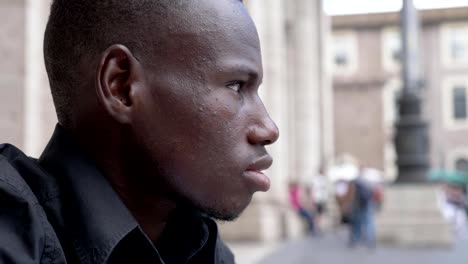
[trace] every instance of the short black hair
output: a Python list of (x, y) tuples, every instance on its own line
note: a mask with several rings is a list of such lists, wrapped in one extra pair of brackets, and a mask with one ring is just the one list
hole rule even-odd
[(154, 34), (158, 34), (158, 30), (164, 27), (169, 17), (186, 7), (189, 0), (54, 0), (51, 6), (51, 10), (44, 37), (44, 56), (46, 68), (59, 123), (67, 128), (71, 123), (71, 115), (74, 104), (79, 103), (76, 91), (82, 81), (79, 70), (80, 64), (83, 58), (92, 58), (101, 53), (114, 44), (121, 44), (126, 46), (136, 55), (144, 52), (145, 46), (149, 44), (144, 34), (151, 30)]

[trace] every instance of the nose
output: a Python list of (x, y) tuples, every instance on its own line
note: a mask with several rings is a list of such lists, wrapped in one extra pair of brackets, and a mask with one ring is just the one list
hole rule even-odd
[(262, 104), (259, 110), (255, 116), (256, 121), (254, 121), (248, 133), (248, 140), (250, 144), (255, 145), (263, 145), (263, 146), (272, 144), (278, 140), (279, 136), (279, 130), (275, 123), (269, 115), (263, 104)]

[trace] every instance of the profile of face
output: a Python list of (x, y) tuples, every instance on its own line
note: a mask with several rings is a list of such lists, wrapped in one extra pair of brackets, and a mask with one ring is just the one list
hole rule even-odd
[(242, 3), (236, 0), (204, 0), (196, 2), (190, 12), (199, 13), (190, 17), (190, 24), (182, 29), (171, 32), (165, 37), (171, 41), (165, 50), (164, 56), (158, 55), (148, 64), (142, 63), (143, 78), (133, 93), (132, 133), (154, 169), (154, 177), (162, 177), (167, 186), (178, 198), (188, 202), (216, 219), (231, 220), (235, 218), (247, 207), (255, 191), (267, 191), (270, 185), (269, 178), (262, 172), (272, 165), (272, 159), (264, 147), (275, 142), (279, 133), (277, 127), (268, 114), (258, 94), (258, 90), (263, 78), (263, 73), (260, 46), (255, 26)]

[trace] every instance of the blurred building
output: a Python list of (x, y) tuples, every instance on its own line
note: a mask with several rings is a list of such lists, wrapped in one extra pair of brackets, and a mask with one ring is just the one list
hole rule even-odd
[[(401, 44), (399, 26), (399, 13), (373, 14), (337, 16), (332, 17), (332, 43), (331, 63), (334, 70), (333, 82), (334, 94), (335, 154), (339, 155), (345, 153), (352, 154), (365, 165), (384, 170), (389, 180), (396, 176), (395, 155), (393, 140), (395, 131), (394, 126), (397, 116), (396, 98), (402, 86), (400, 71)], [(468, 129), (468, 103), (467, 99), (468, 79), (468, 8), (423, 10), (420, 14), (422, 28), (420, 48), (421, 52), (423, 84), (424, 118), (430, 123), (430, 150), (431, 166), (435, 168), (460, 169), (468, 171), (468, 140), (466, 136)]]
[(9, 142), (24, 150), (30, 155), (38, 156), (50, 137), (56, 123), (56, 119), (42, 55), (43, 34), (47, 17), (50, 0), (1, 0), (0, 5), (0, 53), (2, 57), (0, 64), (0, 142)]
[[(268, 193), (256, 194), (251, 205), (236, 223), (222, 225), (224, 236), (228, 239), (257, 240), (276, 240), (299, 231), (300, 225), (288, 204), (288, 183), (290, 179), (309, 181), (316, 173), (321, 164), (330, 162), (333, 157), (332, 91), (329, 76), (325, 67), (326, 55), (325, 36), (329, 33), (327, 20), (323, 15), (321, 1), (299, 0), (244, 0), (246, 5), (250, 11), (257, 25), (261, 40), (264, 63), (264, 81), (260, 93), (267, 107), (280, 129), (280, 140), (269, 149), (276, 160), (269, 173), (272, 183), (272, 188)], [(0, 0), (0, 53), (3, 59), (0, 64), (0, 141), (14, 144), (30, 155), (38, 157), (47, 142), (56, 123), (55, 113), (50, 93), (42, 55), (43, 34), (51, 0)]]

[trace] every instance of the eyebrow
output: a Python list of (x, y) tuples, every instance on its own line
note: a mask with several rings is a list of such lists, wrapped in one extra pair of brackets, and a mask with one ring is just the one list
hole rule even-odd
[(245, 65), (233, 64), (235, 65), (231, 65), (224, 67), (224, 70), (230, 72), (247, 75), (251, 78), (257, 79), (259, 78), (259, 74), (258, 71), (253, 68), (246, 65)]

